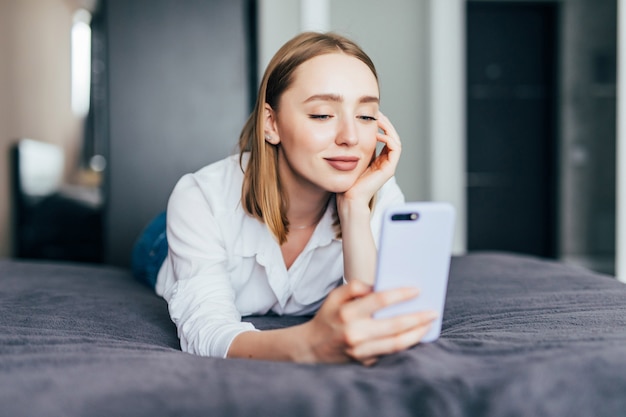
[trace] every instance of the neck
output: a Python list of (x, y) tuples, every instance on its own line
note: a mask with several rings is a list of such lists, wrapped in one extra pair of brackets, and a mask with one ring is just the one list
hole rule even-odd
[(303, 230), (315, 227), (319, 222), (323, 216), (326, 210), (326, 207), (323, 207), (314, 221), (308, 224), (290, 224), (289, 228), (292, 230)]

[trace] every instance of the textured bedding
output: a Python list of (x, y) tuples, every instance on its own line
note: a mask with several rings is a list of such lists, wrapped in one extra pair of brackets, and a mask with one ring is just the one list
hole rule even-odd
[[(383, 358), (374, 366), (348, 365), (302, 365), (277, 362), (205, 358), (182, 353), (164, 301), (146, 287), (132, 279), (129, 271), (110, 267), (55, 263), (0, 261), (0, 416), (431, 416), (626, 416), (626, 286), (613, 278), (547, 260), (502, 253), (478, 253), (453, 258), (442, 335), (438, 341)], [(279, 317), (247, 317), (262, 329), (296, 324), (307, 318)]]

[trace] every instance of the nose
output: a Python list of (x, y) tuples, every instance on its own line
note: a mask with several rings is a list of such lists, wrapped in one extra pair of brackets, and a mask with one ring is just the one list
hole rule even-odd
[(355, 146), (358, 142), (358, 138), (356, 125), (356, 121), (349, 118), (344, 118), (341, 123), (339, 129), (337, 133), (336, 142), (338, 145)]

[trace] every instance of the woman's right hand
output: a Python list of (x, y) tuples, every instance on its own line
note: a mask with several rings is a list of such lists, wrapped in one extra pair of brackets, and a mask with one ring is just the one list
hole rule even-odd
[(374, 312), (387, 306), (416, 297), (418, 293), (417, 289), (407, 288), (397, 289), (374, 293), (372, 287), (358, 280), (353, 280), (331, 292), (314, 318), (304, 325), (307, 361), (325, 363), (338, 363), (352, 361), (357, 361), (365, 365), (370, 365), (376, 362), (380, 356), (404, 350), (418, 343), (427, 332), (437, 315), (432, 310), (382, 319), (373, 318)]

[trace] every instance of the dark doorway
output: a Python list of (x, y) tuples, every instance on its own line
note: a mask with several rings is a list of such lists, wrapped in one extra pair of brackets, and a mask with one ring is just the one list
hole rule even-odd
[(502, 2), (471, 2), (467, 4), (467, 166), (468, 250), (501, 250), (550, 257), (556, 256), (556, 127), (557, 7), (556, 3)]

